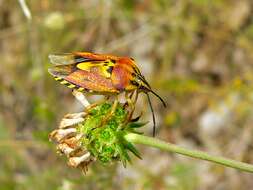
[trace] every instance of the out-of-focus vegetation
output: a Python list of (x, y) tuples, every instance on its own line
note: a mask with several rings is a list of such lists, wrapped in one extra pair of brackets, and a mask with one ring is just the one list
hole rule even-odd
[[(243, 173), (204, 162), (176, 155), (169, 155), (147, 148), (141, 150), (143, 160), (134, 159), (134, 164), (124, 169), (121, 165), (103, 166), (94, 163), (85, 177), (77, 170), (69, 168), (63, 158), (56, 155), (54, 146), (48, 142), (48, 135), (56, 126), (62, 116), (67, 113), (81, 111), (81, 107), (71, 94), (69, 89), (56, 83), (47, 72), (49, 65), (48, 54), (54, 52), (91, 51), (101, 53), (109, 53), (134, 57), (142, 71), (155, 90), (164, 97), (168, 105), (165, 110), (155, 97), (153, 100), (159, 125), (157, 137), (183, 146), (199, 149), (247, 162), (253, 163), (252, 132), (253, 120), (253, 4), (251, 0), (180, 0), (176, 1), (162, 0), (120, 0), (88, 0), (66, 1), (57, 0), (27, 1), (32, 17), (30, 21), (25, 17), (18, 1), (8, 1), (0, 0), (0, 123), (0, 189), (39, 189), (57, 189), (61, 190), (76, 189), (130, 189), (215, 190), (222, 190), (253, 189), (252, 175)], [(151, 113), (142, 106), (148, 102), (143, 98), (138, 101), (138, 113), (143, 112), (143, 120), (151, 120)], [(145, 133), (151, 133), (151, 123)]]

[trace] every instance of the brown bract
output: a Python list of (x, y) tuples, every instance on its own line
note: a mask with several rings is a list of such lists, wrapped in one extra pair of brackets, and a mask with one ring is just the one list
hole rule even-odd
[(58, 128), (50, 133), (49, 138), (50, 140), (55, 142), (57, 145), (57, 149), (58, 153), (65, 155), (68, 159), (68, 165), (75, 168), (81, 168), (84, 173), (86, 173), (88, 169), (88, 165), (95, 159), (91, 156), (90, 152), (85, 149), (80, 143), (80, 139), (81, 139), (83, 135), (77, 132), (77, 124), (84, 121), (84, 117), (88, 114), (81, 112), (79, 113), (69, 114), (65, 115), (63, 119), (62, 119)]

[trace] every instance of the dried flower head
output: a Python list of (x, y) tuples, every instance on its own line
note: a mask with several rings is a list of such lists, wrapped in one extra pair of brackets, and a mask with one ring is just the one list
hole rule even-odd
[[(129, 154), (129, 150), (136, 156), (140, 158), (140, 155), (136, 148), (129, 142), (125, 140), (123, 136), (128, 133), (137, 133), (136, 129), (141, 127), (146, 124), (138, 122), (139, 118), (133, 119), (129, 118), (131, 110), (122, 104), (118, 103), (115, 110), (112, 113), (113, 104), (109, 102), (104, 102), (99, 104), (91, 106), (84, 112), (65, 115), (57, 129), (50, 133), (49, 139), (57, 143), (57, 150), (68, 157), (68, 164), (73, 167), (79, 167), (83, 169), (83, 171), (87, 171), (87, 166), (93, 161), (97, 160), (104, 164), (108, 164), (114, 161), (121, 161), (125, 167), (126, 163), (131, 161)], [(78, 99), (84, 99), (84, 97), (80, 98), (83, 94), (78, 94)], [(86, 106), (87, 102), (85, 102)]]

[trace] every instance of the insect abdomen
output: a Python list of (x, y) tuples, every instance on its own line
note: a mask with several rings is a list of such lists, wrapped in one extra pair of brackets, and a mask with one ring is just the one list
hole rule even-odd
[(77, 85), (71, 83), (60, 77), (56, 77), (55, 75), (54, 79), (64, 85), (68, 87), (68, 88), (75, 89), (81, 92), (85, 91), (85, 89)]

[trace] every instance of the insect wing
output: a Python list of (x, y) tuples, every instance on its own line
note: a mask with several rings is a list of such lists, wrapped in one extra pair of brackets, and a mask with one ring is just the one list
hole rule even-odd
[(75, 71), (75, 67), (70, 65), (65, 65), (67, 66), (63, 65), (65, 66), (55, 66), (51, 68), (48, 69), (48, 71), (51, 75), (55, 77), (59, 77), (64, 78), (70, 74)]
[(86, 57), (82, 55), (74, 53), (65, 53), (63, 54), (50, 54), (49, 57), (50, 62), (54, 65), (68, 65), (80, 63), (85, 62), (92, 61), (96, 60), (94, 58), (90, 57)]
[(65, 53), (67, 54), (50, 54), (49, 57), (50, 62), (54, 65), (67, 65), (74, 64), (75, 62), (74, 55), (70, 53)]
[(117, 93), (118, 91), (119, 90), (115, 89), (110, 79), (104, 78), (106, 77), (101, 76), (99, 72), (90, 72), (82, 70), (78, 70), (65, 77), (65, 80), (72, 84), (75, 84), (77, 89), (80, 91), (83, 91), (99, 93)]

